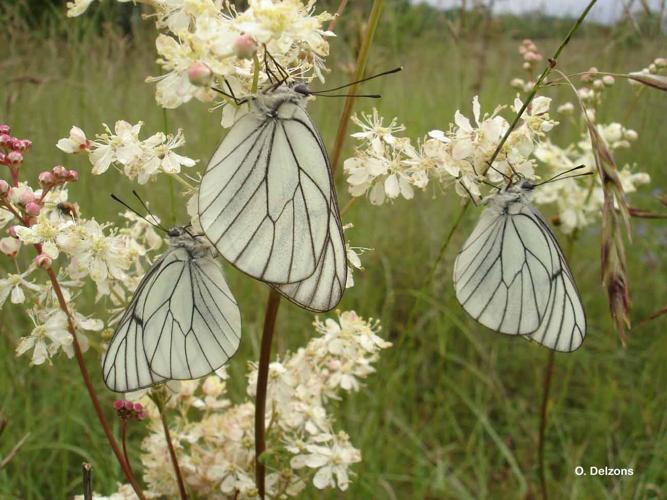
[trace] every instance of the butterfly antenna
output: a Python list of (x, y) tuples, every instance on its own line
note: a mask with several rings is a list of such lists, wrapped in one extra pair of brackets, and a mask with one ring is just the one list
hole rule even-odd
[(403, 67), (400, 66), (393, 69), (376, 74), (359, 80), (342, 85), (341, 86), (329, 89), (318, 91), (320, 93), (327, 93), (339, 90), (359, 84), (365, 82), (384, 76), (402, 71)]
[(474, 197), (470, 191), (465, 185), (462, 181), (463, 180), (458, 179), (459, 184), (461, 185), (466, 192), (470, 198), (470, 199), (475, 206), (479, 206), (478, 205)]
[(562, 180), (570, 178), (592, 175), (592, 172), (585, 173), (567, 177), (562, 177), (574, 171), (579, 170), (586, 167), (586, 166), (582, 164), (557, 174), (548, 179), (537, 184), (535, 184), (535, 187), (552, 182), (558, 180)]
[(383, 97), (379, 94), (321, 94), (318, 92), (309, 92), (309, 95), (314, 95), (320, 97), (345, 97), (366, 98), (370, 98), (377, 99)]
[[(265, 54), (269, 58), (283, 78), (283, 82), (290, 78), (288, 77), (290, 76), (288, 72), (283, 68), (267, 49), (266, 44), (264, 44)], [(265, 64), (266, 62), (266, 56), (265, 58)]]
[[(119, 203), (136, 215), (154, 227), (168, 233), (168, 230), (161, 225), (156, 223), (155, 220), (150, 220), (144, 215), (140, 213), (134, 208), (124, 201), (112, 193), (110, 196), (115, 201)], [(156, 218), (151, 213), (150, 216)]]

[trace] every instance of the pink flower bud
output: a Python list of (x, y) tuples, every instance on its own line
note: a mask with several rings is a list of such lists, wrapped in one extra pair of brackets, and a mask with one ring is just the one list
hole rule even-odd
[(16, 227), (17, 226), (10, 226), (7, 231), (8, 235), (12, 237), (13, 238), (17, 238)]
[(211, 82), (213, 77), (213, 73), (210, 67), (204, 63), (200, 62), (196, 62), (188, 68), (188, 77), (191, 83), (196, 86), (209, 86)]
[(140, 420), (144, 420), (145, 416), (144, 412), (143, 411), (136, 414), (136, 416), (137, 420), (142, 421)]
[(50, 172), (48, 171), (44, 171), (39, 174), (38, 179), (42, 187), (45, 188), (53, 186), (55, 183), (55, 179), (54, 175)]
[(11, 138), (8, 145), (9, 148), (15, 151), (19, 151), (21, 152), (27, 150), (32, 144), (32, 142), (28, 140), (23, 140), (16, 138)]
[(7, 133), (3, 133), (1, 134), (0, 135), (0, 146), (5, 146), (5, 147), (9, 145), (12, 139), (12, 137)]
[(133, 404), (131, 401), (126, 401), (128, 400), (124, 401), (124, 405), (125, 409), (130, 410), (132, 410), (134, 405)]
[(26, 206), (30, 203), (35, 201), (35, 196), (33, 192), (31, 191), (26, 190), (22, 192), (21, 193), (19, 199), (19, 203), (24, 206)]
[(28, 215), (35, 217), (39, 214), (41, 210), (41, 206), (38, 203), (34, 202), (30, 202), (26, 204), (25, 211)]
[(0, 164), (7, 165), (6, 157), (5, 153), (1, 152), (0, 153)]
[(35, 257), (34, 262), (36, 266), (43, 269), (47, 269), (51, 267), (52, 263), (52, 258), (48, 256), (48, 255), (44, 253), (41, 253)]
[(18, 239), (11, 237), (0, 238), (0, 252), (8, 256), (12, 257), (16, 256), (21, 246), (21, 242)]
[(22, 150), (25, 150), (23, 151), (30, 149), (32, 146), (32, 141), (27, 139), (25, 139), (21, 141), (22, 145)]
[(143, 405), (139, 403), (134, 403), (133, 407), (134, 411), (139, 412), (143, 412)]
[(10, 128), (8, 125), (4, 124), (0, 124), (0, 134), (9, 134), (10, 132)]
[(10, 187), (6, 180), (0, 180), (0, 196), (5, 196), (9, 193)]
[(257, 50), (257, 44), (251, 36), (247, 34), (242, 34), (235, 40), (234, 45), (234, 52), (236, 56), (240, 59), (248, 59), (252, 58), (255, 54)]
[(20, 152), (16, 151), (10, 151), (6, 156), (6, 163), (10, 165), (16, 165), (20, 164), (23, 160), (23, 156)]
[(64, 166), (60, 165), (53, 167), (51, 171), (56, 178), (65, 178), (67, 175), (67, 170)]
[(79, 180), (79, 175), (78, 171), (74, 170), (69, 170), (66, 177), (68, 182), (75, 182)]
[(120, 410), (124, 408), (124, 400), (122, 400), (118, 399), (120, 400), (115, 400), (113, 403), (113, 408), (116, 410)]

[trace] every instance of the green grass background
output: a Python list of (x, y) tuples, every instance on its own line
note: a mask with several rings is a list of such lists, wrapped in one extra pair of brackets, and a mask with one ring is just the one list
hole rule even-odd
[[(453, 297), (451, 278), (453, 257), (478, 215), (471, 209), (429, 287), (422, 284), (458, 209), (460, 198), (431, 190), (380, 208), (359, 200), (345, 219), (356, 227), (348, 233), (353, 244), (375, 249), (364, 257), (365, 272), (355, 274), (357, 285), (347, 292), (339, 308), (382, 319), (383, 335), (395, 344), (385, 352), (363, 390), (332, 407), (338, 425), (363, 452), (363, 462), (354, 468), (358, 475), (346, 495), (323, 494), (309, 487), (308, 497), (387, 498), (526, 498), (538, 494), (537, 441), (542, 379), (548, 352), (535, 344), (494, 334), (468, 319)], [(5, 31), (0, 62), (0, 122), (10, 123), (16, 135), (34, 140), (23, 172), (32, 176), (58, 163), (81, 169), (81, 181), (70, 189), (84, 215), (117, 222), (119, 207), (108, 198), (109, 192), (128, 194), (132, 185), (115, 174), (90, 177), (87, 161), (62, 154), (54, 145), (74, 123), (91, 133), (119, 119), (144, 122), (145, 133), (183, 127), (188, 142), (183, 151), (204, 166), (220, 137), (219, 114), (196, 102), (165, 113), (154, 104), (153, 86), (142, 81), (157, 72), (149, 25), (142, 25), (135, 40), (125, 39), (92, 11), (84, 17), (29, 27), (16, 17)], [(546, 447), (547, 477), (552, 498), (664, 498), (667, 493), (667, 342), (662, 318), (632, 332), (626, 349), (611, 326), (599, 268), (599, 227), (586, 229), (575, 245), (570, 262), (586, 307), (590, 327), (583, 348), (570, 355), (557, 355)], [(0, 471), (0, 498), (62, 498), (81, 492), (80, 465), (83, 460), (94, 464), (95, 491), (111, 493), (122, 476), (94, 415), (74, 362), (59, 357), (52, 366), (28, 367), (28, 358), (14, 358), (15, 342), (31, 328), (20, 309), (7, 306), (0, 313), (0, 410), (10, 423), (0, 440), (0, 457), (27, 431), (31, 437), (8, 467)], [(414, 139), (434, 128), (446, 128), (457, 108), (471, 117), (472, 88), (480, 71), (480, 36), (473, 32), (457, 41), (443, 32), (407, 32), (398, 15), (387, 10), (379, 29), (379, 42), (371, 51), (370, 71), (404, 65), (403, 73), (371, 83), (363, 89), (384, 94), (381, 102), (358, 102), (356, 110), (369, 110), (376, 104), (386, 117), (398, 116)], [(660, 209), (653, 197), (665, 184), (667, 94), (649, 90), (635, 106), (632, 88), (622, 81), (607, 92), (599, 122), (619, 121), (639, 132), (639, 140), (616, 158), (651, 174), (654, 183), (631, 198), (635, 206)], [(667, 304), (666, 265), (667, 232), (663, 221), (635, 221), (628, 253), (635, 322)], [(629, 41), (612, 33), (575, 38), (558, 65), (571, 73), (595, 66), (610, 71), (635, 71), (666, 51), (664, 37)], [(229, 268), (227, 274), (243, 313), (243, 346), (230, 364), (233, 396), (243, 397), (247, 361), (256, 360), (267, 288)], [(517, 34), (496, 30), (486, 53), (481, 102), (487, 112), (514, 99), (508, 81), (521, 73)], [(312, 334), (312, 315), (284, 302), (279, 313), (276, 352), (303, 345)], [(161, 217), (170, 222), (185, 221), (184, 199), (170, 196), (170, 183), (164, 179), (139, 189)], [(343, 70), (354, 60), (354, 26), (347, 26), (347, 35), (332, 41), (331, 85), (349, 79)], [(327, 143), (332, 145), (343, 100), (319, 100), (310, 107)], [(633, 467), (633, 477), (576, 477), (575, 465)], [(85, 356), (110, 417), (113, 395), (102, 387), (96, 352)], [(565, 120), (552, 135), (559, 144), (567, 144), (579, 132)], [(89, 299), (80, 311), (104, 316), (104, 306)], [(547, 54), (557, 45), (559, 32), (537, 42)], [(136, 454), (143, 434), (141, 426), (132, 426), (131, 441)], [(341, 206), (349, 199), (340, 171), (337, 176)], [(560, 102), (572, 99), (563, 88), (546, 92)], [(408, 321), (416, 300), (417, 314)]]

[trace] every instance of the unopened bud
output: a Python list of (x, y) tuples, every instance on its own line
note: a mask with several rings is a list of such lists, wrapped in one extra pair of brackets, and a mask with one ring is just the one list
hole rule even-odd
[(46, 254), (45, 253), (41, 253), (35, 257), (34, 262), (36, 266), (43, 269), (47, 269), (51, 267), (52, 263), (52, 258)]
[(242, 34), (235, 40), (234, 45), (234, 52), (236, 56), (240, 59), (248, 59), (252, 58), (255, 54), (257, 50), (257, 44), (251, 36), (247, 34)]
[(603, 83), (607, 86), (611, 86), (614, 85), (615, 81), (614, 77), (611, 75), (605, 75), (602, 79)]
[(74, 170), (69, 170), (66, 177), (68, 182), (75, 182), (79, 180), (79, 175), (78, 171)]
[(18, 252), (20, 248), (21, 244), (20, 240), (13, 237), (5, 237), (0, 240), (0, 252), (6, 255), (11, 257), (15, 256)]
[(23, 156), (20, 152), (16, 151), (10, 151), (6, 156), (5, 162), (9, 165), (16, 165), (20, 164), (23, 160)]
[(0, 134), (9, 134), (10, 132), (10, 128), (8, 125), (4, 124), (0, 124)]
[(193, 85), (198, 86), (203, 86), (205, 87), (210, 85), (212, 81), (213, 77), (213, 73), (210, 67), (204, 63), (198, 62), (191, 65), (188, 69), (188, 76), (189, 80)]
[(35, 201), (35, 197), (33, 192), (28, 190), (25, 190), (20, 193), (19, 199), (19, 203), (24, 206), (26, 206), (30, 203)]
[(56, 178), (65, 178), (67, 175), (67, 170), (64, 166), (60, 165), (53, 167), (51, 171)]
[(16, 227), (17, 226), (10, 226), (7, 231), (8, 235), (12, 237), (13, 238), (17, 238)]
[(6, 180), (2, 180), (0, 178), (0, 196), (5, 196), (9, 193), (10, 187)]
[(667, 66), (667, 58), (657, 58), (654, 60), (654, 64), (658, 67), (662, 68)]
[(35, 217), (39, 214), (41, 210), (41, 206), (37, 203), (35, 202), (31, 202), (27, 204), (26, 203), (25, 212), (29, 215)]
[(12, 137), (7, 133), (1, 133), (0, 136), (0, 146), (7, 147), (10, 143), (12, 139)]
[(53, 186), (55, 182), (55, 178), (53, 174), (52, 173), (48, 171), (44, 171), (39, 174), (38, 179), (40, 184), (42, 188), (45, 188)]

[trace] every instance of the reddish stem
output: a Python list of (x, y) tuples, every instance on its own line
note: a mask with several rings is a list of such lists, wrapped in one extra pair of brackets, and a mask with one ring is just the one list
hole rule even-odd
[(170, 456), (175, 473), (179, 490), (180, 498), (183, 500), (187, 500), (187, 494), (182, 475), (173, 444), (162, 405), (158, 405), (158, 408)]

